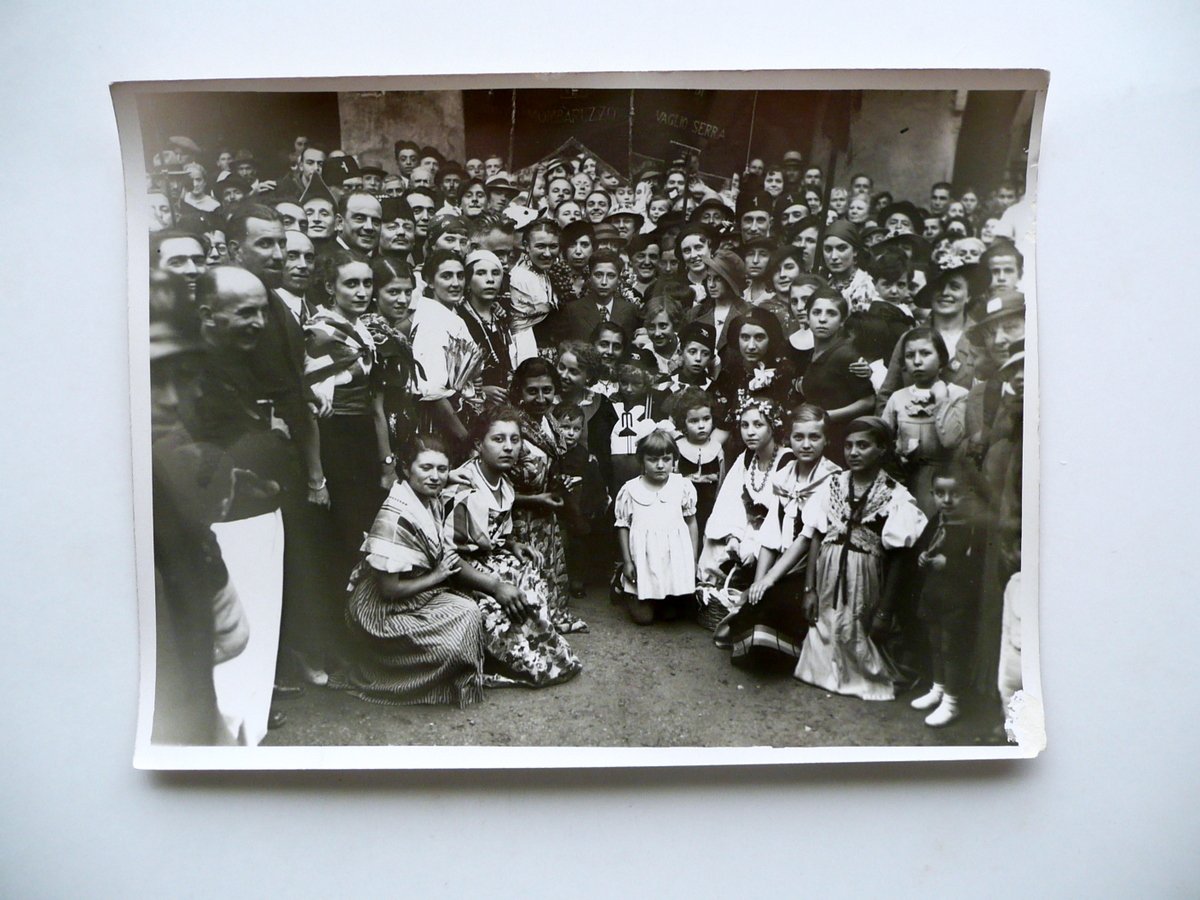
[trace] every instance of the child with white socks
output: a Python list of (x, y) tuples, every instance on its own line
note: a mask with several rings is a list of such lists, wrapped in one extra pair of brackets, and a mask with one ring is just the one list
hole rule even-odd
[(930, 727), (943, 727), (955, 721), (960, 713), (964, 690), (969, 680), (970, 661), (982, 570), (984, 529), (970, 517), (966, 495), (965, 472), (954, 464), (936, 468), (932, 476), (932, 499), (937, 512), (930, 521), (917, 544), (919, 566), (924, 576), (918, 613), (927, 630), (931, 655), (932, 686), (929, 691), (911, 702), (912, 708), (929, 712), (924, 721)]

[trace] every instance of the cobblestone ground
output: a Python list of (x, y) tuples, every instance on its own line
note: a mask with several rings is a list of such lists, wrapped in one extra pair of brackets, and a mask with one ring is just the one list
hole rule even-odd
[(463, 709), (436, 706), (392, 707), (365, 702), (337, 691), (308, 686), (302, 695), (278, 701), (275, 707), (287, 713), (286, 725), (269, 733), (264, 745), (284, 746), (379, 745), (566, 746), (649, 747), (728, 746), (824, 747), (835, 746), (969, 746), (1003, 743), (995, 734), (999, 714), (978, 704), (953, 725), (939, 730), (924, 726), (921, 713), (908, 708), (909, 694), (891, 703), (870, 703), (830, 694), (783, 675), (762, 675), (733, 668), (726, 653), (714, 647), (709, 633), (691, 621), (640, 627), (631, 623), (598, 587), (574, 605), (591, 630), (568, 638), (584, 664), (584, 671), (569, 683), (543, 690), (507, 689), (488, 691), (482, 703)]

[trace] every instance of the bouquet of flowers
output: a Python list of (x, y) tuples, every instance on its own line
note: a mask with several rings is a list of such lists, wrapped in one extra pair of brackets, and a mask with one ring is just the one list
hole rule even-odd
[(475, 393), (473, 383), (481, 371), (483, 356), (481, 349), (473, 341), (455, 336), (448, 336), (444, 350), (446, 363), (447, 385), (462, 396)]

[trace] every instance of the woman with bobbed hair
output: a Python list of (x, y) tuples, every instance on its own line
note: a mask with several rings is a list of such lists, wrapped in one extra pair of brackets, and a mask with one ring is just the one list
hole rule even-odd
[(469, 450), (468, 428), (460, 413), (464, 404), (474, 400), (474, 391), (470, 376), (469, 355), (480, 355), (465, 322), (457, 312), (464, 298), (466, 277), (463, 256), (452, 250), (437, 248), (431, 253), (422, 266), (428, 296), (419, 303), (413, 316), (412, 343), (414, 358), (417, 365), (417, 391), (419, 395), (418, 429), (424, 433), (439, 432), (449, 441), (453, 463)]
[(872, 414), (875, 405), (874, 389), (869, 375), (856, 374), (852, 366), (861, 356), (845, 326), (851, 314), (848, 302), (840, 292), (828, 287), (818, 287), (808, 298), (806, 306), (809, 326), (813, 339), (813, 348), (802, 378), (798, 380), (799, 390), (804, 400), (825, 409), (829, 417), (829, 424), (826, 430), (828, 457), (840, 465), (844, 464), (845, 425), (858, 416)]

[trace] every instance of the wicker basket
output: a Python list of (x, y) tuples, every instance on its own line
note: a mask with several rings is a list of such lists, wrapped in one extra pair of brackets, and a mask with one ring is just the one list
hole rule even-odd
[(699, 606), (697, 620), (701, 625), (710, 631), (715, 631), (718, 625), (740, 605), (743, 592), (729, 587), (730, 582), (736, 571), (736, 567), (730, 569), (721, 587), (701, 586), (697, 591), (697, 598)]

